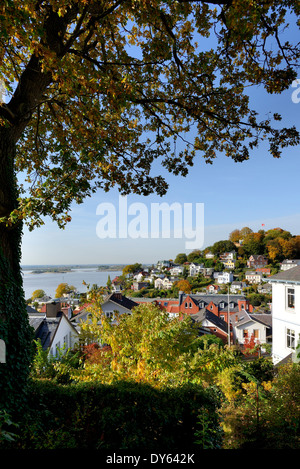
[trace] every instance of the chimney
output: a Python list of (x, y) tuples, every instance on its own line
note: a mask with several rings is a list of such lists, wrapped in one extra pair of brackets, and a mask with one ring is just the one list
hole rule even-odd
[(49, 318), (54, 318), (58, 316), (58, 314), (61, 310), (61, 303), (59, 302), (48, 302), (50, 303), (46, 303), (46, 317)]
[(182, 304), (184, 293), (183, 291), (179, 291), (179, 306)]
[(113, 297), (116, 299), (121, 301), (122, 299), (122, 293), (120, 292), (114, 292)]

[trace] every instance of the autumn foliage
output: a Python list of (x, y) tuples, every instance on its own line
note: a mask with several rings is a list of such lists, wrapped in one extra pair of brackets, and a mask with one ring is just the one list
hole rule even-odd
[[(98, 1), (25, 0), (18, 2), (9, 0), (1, 3), (0, 54), (1, 62), (0, 79), (7, 96), (0, 108), (0, 139), (10, 141), (15, 170), (24, 174), (25, 178), (19, 185), (18, 207), (10, 213), (0, 213), (1, 220), (12, 223), (19, 218), (27, 219), (31, 227), (43, 225), (43, 218), (48, 215), (61, 226), (70, 221), (70, 204), (81, 202), (99, 188), (107, 191), (117, 186), (123, 194), (133, 192), (146, 195), (152, 193), (164, 195), (169, 187), (160, 170), (151, 171), (157, 159), (168, 172), (185, 176), (198, 156), (211, 164), (220, 152), (238, 162), (248, 160), (253, 149), (263, 141), (268, 141), (270, 155), (280, 157), (283, 147), (299, 144), (299, 134), (295, 127), (280, 127), (281, 116), (277, 113), (261, 119), (256, 110), (251, 107), (248, 95), (249, 86), (262, 86), (266, 93), (280, 93), (288, 88), (296, 77), (300, 45), (291, 32), (287, 38), (281, 33), (288, 20), (297, 32), (298, 3), (291, 0), (260, 2), (248, 0), (197, 1), (140, 0)], [(184, 146), (176, 145), (180, 140)]]

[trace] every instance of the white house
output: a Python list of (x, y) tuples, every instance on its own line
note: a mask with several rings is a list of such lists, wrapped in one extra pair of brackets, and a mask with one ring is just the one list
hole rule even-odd
[(211, 252), (209, 252), (205, 254), (205, 258), (208, 259), (213, 259), (214, 258), (214, 254)]
[(138, 305), (136, 302), (128, 298), (120, 293), (112, 293), (105, 298), (101, 305), (102, 310), (105, 315), (113, 320), (115, 317), (115, 313), (122, 314), (131, 314), (131, 310)]
[[(139, 304), (125, 296), (120, 292), (113, 292), (105, 297), (101, 305), (102, 312), (109, 318), (113, 320), (115, 319), (115, 313), (122, 314), (131, 314), (131, 310)], [(80, 330), (80, 323), (88, 320), (89, 316), (91, 313), (90, 308), (93, 304), (91, 303), (85, 306), (82, 310), (71, 319), (72, 324)]]
[(263, 278), (263, 274), (260, 272), (256, 272), (250, 271), (252, 272), (248, 272), (245, 274), (245, 278), (249, 283), (253, 284), (257, 284), (261, 283)]
[(171, 289), (173, 284), (173, 282), (169, 279), (166, 277), (162, 278), (164, 279), (159, 278), (155, 280), (154, 284), (155, 288), (160, 289)]
[(177, 266), (173, 266), (169, 271), (171, 275), (179, 275), (183, 274), (184, 270), (185, 267), (182, 265), (175, 265)]
[(197, 276), (201, 271), (202, 273), (204, 269), (204, 265), (203, 264), (199, 264), (191, 263), (189, 266), (189, 275), (192, 276)]
[(230, 251), (232, 252), (225, 252), (220, 255), (220, 260), (221, 262), (225, 262), (231, 260), (231, 261), (235, 259), (236, 257), (236, 252), (234, 251)]
[(247, 286), (244, 282), (240, 281), (233, 281), (230, 287), (230, 291), (233, 293), (237, 293), (242, 291)]
[(234, 342), (237, 344), (244, 345), (245, 341), (249, 339), (253, 338), (256, 345), (262, 344), (267, 344), (271, 343), (272, 337), (272, 316), (270, 313), (266, 314), (255, 314), (249, 313), (244, 310), (244, 311), (239, 312), (232, 315), (231, 320), (233, 332)]
[(227, 284), (232, 282), (233, 280), (233, 274), (230, 272), (217, 272), (219, 273), (215, 273), (214, 276), (216, 280), (219, 284)]
[(221, 288), (217, 285), (213, 284), (206, 286), (206, 289), (209, 294), (213, 294), (218, 293), (218, 292), (220, 289)]
[(300, 265), (300, 260), (298, 259), (292, 259), (294, 260), (289, 259), (285, 259), (280, 265), (281, 270), (283, 270), (284, 271), (289, 269)]
[(46, 313), (41, 313), (28, 310), (29, 324), (33, 327), (35, 334), (35, 339), (40, 340), (43, 350), (49, 350), (50, 355), (57, 356), (59, 352), (64, 353), (69, 349), (72, 349), (78, 341), (79, 336), (78, 332), (66, 316), (65, 314), (58, 310), (57, 302), (52, 304), (53, 308), (49, 307), (47, 308)]
[(273, 334), (272, 345), (272, 355), (274, 364), (286, 359), (290, 354), (296, 361), (296, 355), (295, 351), (300, 338), (300, 265), (291, 269), (285, 270), (267, 279), (272, 285), (272, 313), (273, 321), (272, 330)]

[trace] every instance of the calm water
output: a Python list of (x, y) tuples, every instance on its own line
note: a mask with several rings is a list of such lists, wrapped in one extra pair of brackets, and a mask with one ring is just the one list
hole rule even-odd
[(23, 286), (25, 293), (25, 297), (26, 299), (30, 298), (33, 292), (38, 289), (44, 290), (47, 295), (53, 298), (55, 297), (55, 293), (57, 286), (61, 283), (67, 283), (76, 287), (78, 291), (83, 293), (87, 291), (87, 286), (83, 285), (83, 281), (91, 285), (96, 284), (99, 286), (105, 286), (109, 275), (112, 281), (117, 276), (121, 275), (122, 271), (98, 271), (97, 268), (82, 268), (74, 268), (72, 271), (64, 273), (45, 273), (35, 274), (28, 270), (23, 270)]

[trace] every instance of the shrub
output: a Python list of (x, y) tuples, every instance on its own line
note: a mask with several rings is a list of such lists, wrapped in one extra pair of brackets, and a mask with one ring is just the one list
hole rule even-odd
[[(62, 449), (66, 448), (87, 449), (156, 451), (170, 449), (174, 452), (180, 450), (199, 449), (195, 442), (200, 409), (206, 409), (210, 415), (208, 433), (216, 435), (219, 427), (218, 412), (218, 399), (214, 390), (194, 385), (187, 385), (177, 388), (170, 388), (162, 390), (146, 385), (123, 381), (110, 385), (86, 383), (80, 384), (59, 385), (47, 380), (36, 380), (31, 383), (30, 405), (22, 423), (19, 424), (18, 438), (13, 447), (25, 449)], [(213, 447), (220, 445), (220, 438), (214, 438)]]

